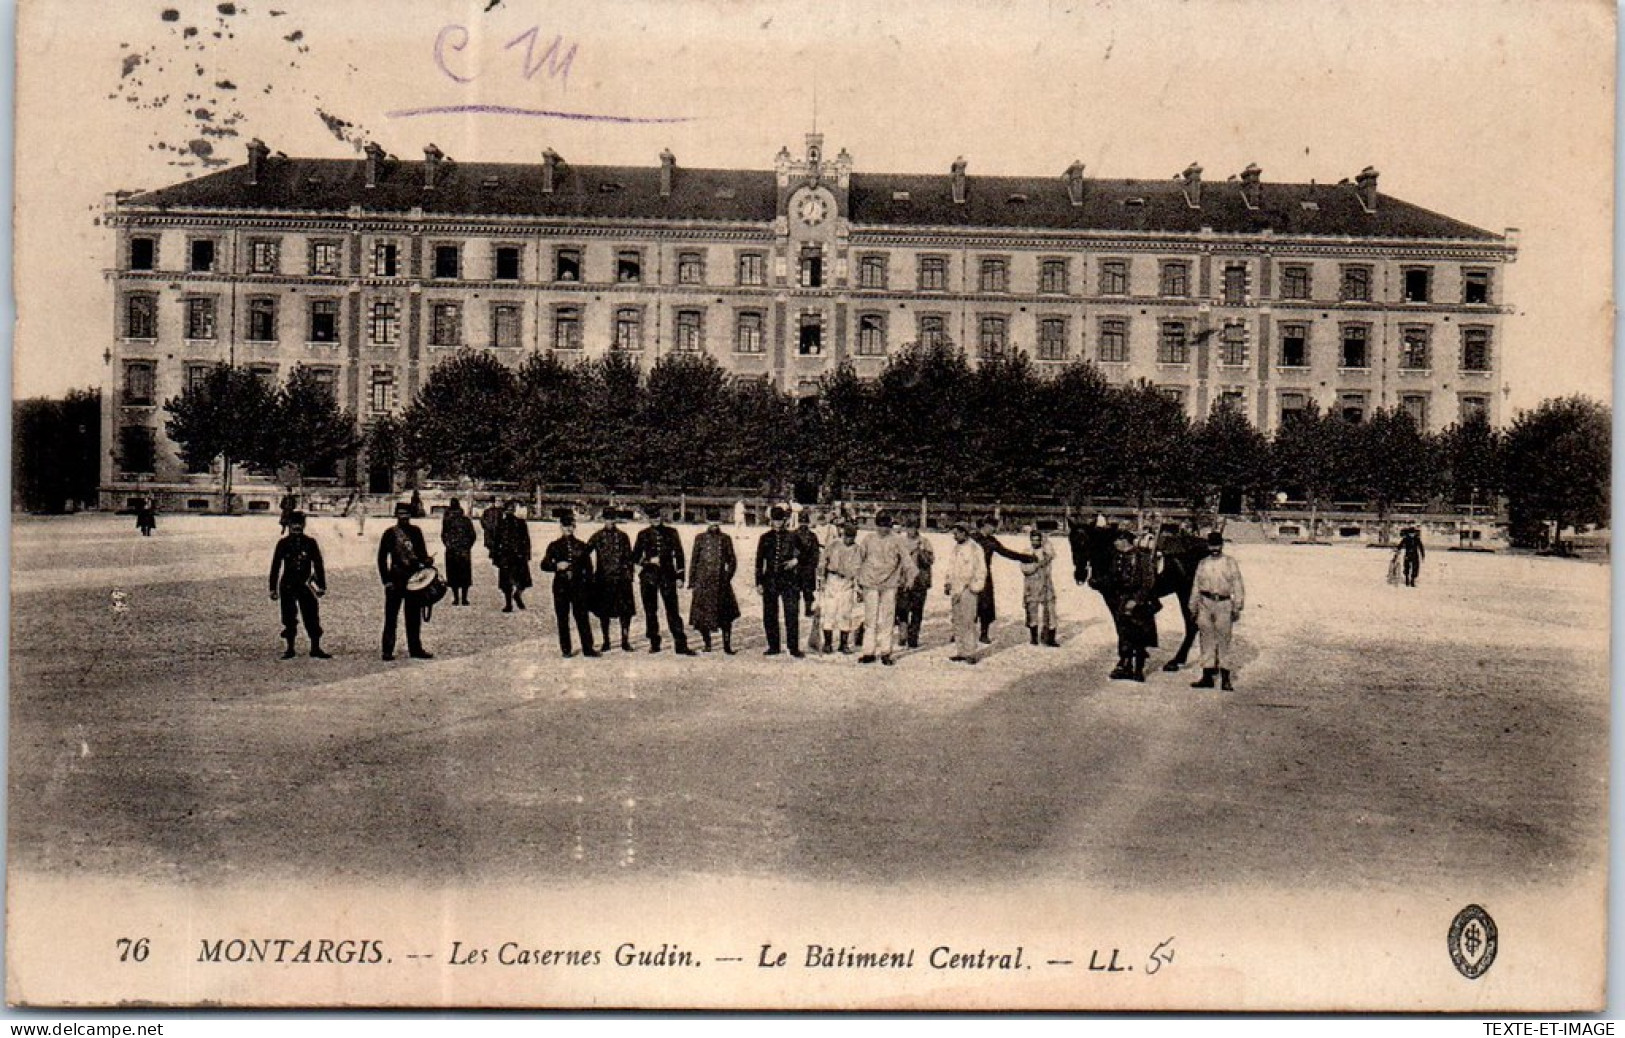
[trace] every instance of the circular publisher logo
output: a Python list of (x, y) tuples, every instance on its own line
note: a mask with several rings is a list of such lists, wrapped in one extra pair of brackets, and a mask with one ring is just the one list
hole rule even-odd
[(1449, 949), (1452, 961), (1459, 972), (1468, 979), (1474, 980), (1486, 973), (1495, 959), (1498, 942), (1497, 930), (1493, 920), (1481, 906), (1474, 904), (1463, 908), (1454, 918), (1449, 931)]

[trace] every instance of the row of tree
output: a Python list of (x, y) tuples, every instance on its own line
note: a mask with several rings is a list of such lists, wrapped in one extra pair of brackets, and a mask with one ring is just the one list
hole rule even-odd
[(1609, 412), (1582, 397), (1549, 401), (1500, 432), (1478, 417), (1430, 435), (1401, 410), (1379, 410), (1359, 423), (1311, 407), (1286, 419), (1268, 439), (1237, 410), (1220, 407), (1193, 423), (1180, 405), (1149, 384), (1112, 385), (1087, 361), (1042, 374), (1022, 355), (971, 366), (957, 347), (906, 347), (871, 381), (844, 365), (825, 377), (816, 396), (793, 397), (760, 380), (733, 377), (706, 355), (667, 355), (646, 372), (620, 352), (578, 365), (539, 353), (513, 369), (483, 351), (461, 351), (436, 366), (402, 415), (373, 421), (362, 441), (355, 420), (309, 372), (298, 368), (279, 389), (226, 364), (167, 404), (169, 434), (192, 464), (221, 458), (269, 473), (286, 465), (309, 473), (352, 457), (364, 445), (370, 465), (403, 473), (535, 485), (643, 486), (690, 492), (709, 487), (747, 487), (826, 498), (931, 496), (938, 499), (1188, 501), (1194, 505), (1265, 506), (1283, 496), (1315, 507), (1361, 501), (1384, 513), (1400, 503), (1491, 506), (1505, 494), (1516, 520), (1555, 519), (1565, 524), (1604, 522), (1607, 514)]

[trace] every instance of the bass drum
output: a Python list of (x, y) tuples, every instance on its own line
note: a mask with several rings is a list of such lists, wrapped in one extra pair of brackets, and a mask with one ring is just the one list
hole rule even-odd
[(447, 592), (447, 585), (434, 566), (425, 566), (413, 574), (407, 581), (406, 590), (423, 605), (432, 606), (440, 601)]

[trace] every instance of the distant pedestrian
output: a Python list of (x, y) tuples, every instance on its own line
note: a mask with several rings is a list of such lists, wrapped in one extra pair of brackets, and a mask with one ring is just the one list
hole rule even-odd
[(279, 504), (280, 514), (279, 523), (282, 533), (286, 534), (290, 525), (290, 518), (293, 513), (298, 510), (299, 504), (298, 498), (291, 490), (282, 497)]
[(1150, 549), (1136, 546), (1134, 534), (1126, 528), (1117, 531), (1102, 588), (1112, 613), (1118, 636), (1118, 663), (1110, 675), (1111, 679), (1144, 681), (1144, 665), (1148, 656), (1148, 649), (1158, 645), (1156, 614), (1161, 608), (1154, 591), (1156, 572), (1154, 554)]
[(515, 609), (524, 610), (523, 592), (532, 585), (529, 567), (532, 549), (527, 523), (518, 513), (518, 501), (509, 499), (497, 524), (495, 555), (499, 577), (499, 587), (506, 598), (502, 612), (511, 612)]
[(600, 621), (602, 635), (601, 652), (607, 652), (611, 647), (610, 624), (611, 618), (619, 618), (622, 651), (631, 651), (629, 634), (631, 621), (636, 612), (633, 593), (633, 549), (631, 539), (616, 525), (622, 514), (616, 507), (606, 507), (602, 513), (603, 526), (588, 541), (594, 560), (593, 604)]
[(412, 508), (409, 502), (399, 502), (394, 509), (396, 524), (386, 531), (380, 541), (377, 557), (378, 572), (385, 589), (385, 613), (382, 637), (382, 659), (394, 660), (398, 618), (404, 607), (407, 646), (411, 657), (421, 659), (434, 658), (421, 644), (422, 602), (417, 594), (409, 590), (408, 583), (419, 571), (431, 565), (422, 531), (412, 524)]
[(1023, 599), (1029, 633), (1030, 644), (1056, 647), (1056, 595), (1052, 573), (1055, 552), (1042, 531), (1035, 529), (1030, 532), (1030, 548), (1020, 565), (1024, 578)]
[(689, 624), (701, 634), (704, 652), (712, 651), (712, 632), (720, 629), (723, 651), (732, 656), (735, 652), (731, 637), (732, 624), (741, 616), (732, 583), (738, 565), (733, 539), (722, 531), (718, 521), (713, 521), (694, 540), (690, 559), (688, 583), (692, 591), (690, 606)]
[(978, 611), (981, 593), (988, 580), (986, 556), (981, 545), (971, 539), (969, 524), (959, 520), (952, 527), (953, 544), (946, 559), (944, 591), (950, 601), (952, 635), (954, 650), (950, 660), (977, 663), (978, 627)]
[(1021, 555), (1005, 547), (997, 538), (998, 518), (988, 514), (980, 520), (978, 532), (972, 538), (983, 549), (986, 574), (986, 580), (978, 600), (977, 619), (979, 630), (979, 639), (983, 644), (991, 643), (991, 626), (996, 619), (996, 605), (992, 564), (993, 556), (998, 555), (1020, 562)]
[(279, 602), (282, 627), (281, 637), (287, 642), (282, 659), (295, 657), (295, 642), (301, 617), (310, 643), (310, 657), (318, 659), (332, 658), (321, 647), (322, 629), (318, 599), (326, 592), (325, 571), (320, 548), (314, 539), (305, 535), (306, 517), (301, 511), (293, 510), (287, 516), (286, 534), (275, 545), (269, 576), (270, 599)]
[(552, 590), (561, 654), (567, 659), (574, 655), (571, 636), (571, 623), (575, 625), (581, 643), (583, 656), (596, 657), (601, 654), (594, 648), (590, 619), (593, 583), (591, 551), (587, 544), (575, 536), (575, 521), (573, 512), (566, 507), (554, 512), (560, 527), (560, 536), (549, 544), (539, 565), (542, 571), (554, 574)]
[(453, 596), (453, 605), (469, 605), (468, 595), (472, 577), (471, 552), (477, 540), (474, 523), (462, 509), (459, 499), (452, 497), (445, 512), (442, 523), (441, 538), (445, 549), (446, 583)]
[(777, 655), (781, 653), (781, 620), (790, 655), (797, 658), (805, 656), (799, 642), (800, 568), (803, 564), (802, 549), (787, 527), (789, 512), (784, 507), (775, 505), (770, 510), (770, 529), (761, 536), (758, 542), (754, 566), (754, 583), (763, 600), (763, 623), (768, 645), (764, 655)]
[(1224, 538), (1219, 531), (1208, 534), (1209, 557), (1199, 563), (1195, 573), (1192, 601), (1196, 611), (1203, 667), (1202, 677), (1191, 685), (1196, 688), (1212, 688), (1217, 677), (1223, 691), (1233, 691), (1231, 671), (1229, 666), (1233, 624), (1239, 620), (1245, 604), (1245, 589), (1239, 566), (1233, 558), (1223, 554)]
[(857, 608), (860, 601), (856, 583), (857, 573), (862, 559), (861, 550), (856, 542), (857, 527), (855, 522), (849, 522), (840, 530), (840, 536), (823, 549), (818, 564), (819, 608), (822, 636), (822, 651), (827, 654), (837, 650), (832, 646), (835, 634), (839, 635), (838, 651), (843, 654), (851, 653), (849, 641), (857, 624)]
[(921, 535), (919, 519), (911, 514), (904, 518), (903, 544), (911, 553), (914, 578), (899, 589), (895, 613), (898, 640), (904, 647), (917, 648), (926, 603), (932, 582), (934, 558), (934, 552), (928, 540)]
[(694, 651), (688, 646), (677, 595), (685, 580), (685, 554), (678, 532), (666, 524), (665, 506), (655, 504), (646, 509), (651, 524), (640, 532), (633, 547), (633, 564), (639, 568), (639, 583), (650, 653), (659, 653), (661, 646), (660, 614), (662, 605), (677, 655), (694, 655)]
[(427, 513), (419, 489), (413, 489), (410, 500), (410, 504), (413, 518), (418, 519), (425, 518)]
[(808, 561), (802, 570), (800, 587), (806, 616), (810, 617), (814, 615), (818, 580), (817, 564), (822, 548), (819, 538), (812, 528), (812, 510), (804, 507), (799, 514), (795, 535), (802, 550), (802, 558)]
[(151, 495), (144, 495), (139, 501), (137, 508), (137, 528), (142, 536), (150, 537), (157, 527), (157, 508), (155, 498)]
[(1402, 558), (1402, 573), (1405, 586), (1416, 587), (1422, 561), (1425, 556), (1425, 549), (1418, 528), (1413, 526), (1402, 529), (1397, 552)]
[(859, 663), (872, 663), (878, 657), (884, 666), (893, 666), (896, 606), (898, 590), (911, 583), (915, 577), (913, 554), (902, 538), (893, 535), (894, 520), (889, 513), (882, 511), (875, 516), (876, 530), (865, 537), (860, 546), (860, 559), (856, 579), (862, 597), (864, 626), (874, 634), (867, 652), (859, 658)]

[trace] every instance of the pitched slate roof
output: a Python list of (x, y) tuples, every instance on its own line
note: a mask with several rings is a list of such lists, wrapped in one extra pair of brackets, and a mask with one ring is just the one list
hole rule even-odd
[[(266, 161), (258, 184), (249, 184), (246, 164), (131, 197), (123, 204), (134, 207), (344, 212), (356, 205), (366, 212), (402, 213), (418, 207), (431, 214), (769, 223), (778, 215), (775, 175), (772, 171), (676, 168), (671, 196), (661, 198), (659, 166), (559, 166), (553, 193), (542, 192), (542, 164), (441, 162), (434, 191), (424, 190), (425, 162), (387, 160), (376, 187), (366, 188), (364, 161), (270, 157)], [(1406, 238), (1500, 241), (1501, 236), (1386, 195), (1379, 195), (1374, 214), (1363, 211), (1353, 185), (1263, 183), (1260, 207), (1248, 209), (1238, 181), (1203, 183), (1200, 209), (1187, 204), (1181, 180), (1083, 179), (1082, 206), (1071, 205), (1064, 176), (1034, 177), (967, 176), (966, 202), (953, 203), (951, 175), (852, 174), (849, 217), (856, 226), (1195, 233), (1206, 227), (1220, 233)]]

